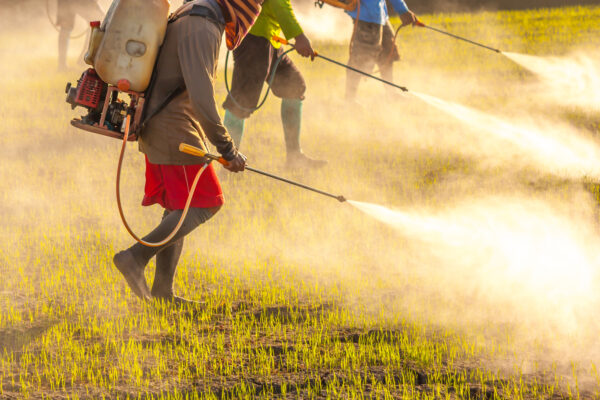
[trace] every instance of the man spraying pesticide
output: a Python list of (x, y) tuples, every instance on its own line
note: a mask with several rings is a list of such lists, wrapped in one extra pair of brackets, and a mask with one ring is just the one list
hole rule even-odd
[[(247, 160), (237, 149), (221, 122), (214, 97), (213, 82), (223, 31), (229, 50), (237, 47), (260, 12), (259, 0), (195, 0), (180, 7), (171, 17), (167, 25), (168, 0), (157, 0), (149, 3), (144, 0), (115, 0), (103, 24), (93, 24), (90, 58), (95, 68), (84, 72), (75, 89), (68, 86), (68, 101), (74, 106), (85, 106), (90, 113), (71, 124), (86, 130), (114, 137), (122, 133), (123, 143), (117, 176), (117, 200), (124, 225), (139, 242), (115, 255), (113, 261), (135, 295), (146, 300), (155, 298), (176, 302), (188, 302), (173, 294), (173, 280), (182, 250), (184, 237), (213, 216), (223, 204), (223, 194), (215, 173), (208, 160), (184, 154), (177, 149), (181, 142), (204, 148), (206, 137), (227, 162), (226, 168), (233, 172), (243, 171)], [(160, 204), (165, 210), (161, 223), (141, 240), (130, 231), (120, 207), (119, 180), (122, 158), (131, 127), (138, 134), (140, 151), (146, 155), (146, 181), (143, 205)], [(150, 259), (155, 256), (157, 269), (151, 291), (144, 278), (144, 271)], [(120, 97), (130, 96), (129, 104)]]
[(309, 40), (304, 33), (294, 14), (290, 0), (265, 0), (262, 11), (256, 22), (238, 48), (233, 51), (234, 61), (233, 79), (231, 90), (222, 106), (226, 109), (224, 123), (237, 146), (240, 146), (244, 131), (245, 120), (256, 110), (263, 84), (269, 78), (270, 89), (276, 96), (281, 98), (281, 118), (283, 127), (287, 157), (286, 166), (290, 168), (319, 168), (325, 166), (327, 161), (310, 158), (302, 152), (300, 142), (302, 107), (306, 85), (301, 73), (284, 51), (280, 43), (272, 38), (283, 33), (287, 39), (295, 38), (295, 49), (301, 56), (314, 58), (314, 51)]
[[(86, 59), (93, 67), (83, 73), (76, 86), (67, 85), (67, 102), (74, 107), (84, 107), (89, 113), (70, 122), (77, 128), (122, 140), (116, 183), (117, 204), (125, 228), (138, 243), (115, 255), (113, 261), (135, 294), (145, 300), (155, 298), (178, 303), (190, 302), (173, 294), (173, 281), (185, 236), (216, 213), (223, 203), (222, 191), (210, 161), (217, 160), (233, 173), (246, 169), (246, 159), (237, 149), (221, 123), (216, 107), (212, 85), (222, 34), (224, 29), (228, 49), (235, 49), (260, 11), (260, 5), (253, 0), (195, 0), (177, 9), (167, 25), (168, 0), (156, 0), (150, 5), (144, 0), (115, 0), (103, 22), (92, 22), (92, 37)], [(135, 235), (125, 219), (120, 200), (120, 173), (127, 141), (136, 138), (130, 131), (138, 135), (140, 149), (146, 156), (146, 181), (143, 205), (160, 204), (165, 210), (162, 222), (143, 239)], [(344, 202), (344, 198), (249, 167), (252, 171)], [(152, 256), (156, 256), (155, 280), (150, 291), (144, 277), (145, 267)], [(215, 146), (220, 155), (207, 154), (204, 137)], [(248, 10), (253, 10), (250, 20)]]
[[(382, 79), (393, 82), (393, 63), (401, 59), (395, 43), (395, 35), (390, 23), (387, 9), (386, 0), (360, 0), (356, 9), (345, 12), (353, 18), (354, 28), (350, 43), (350, 51), (348, 65), (355, 68), (370, 73), (376, 63), (378, 65)], [(403, 26), (411, 24), (415, 25), (418, 21), (414, 13), (409, 10), (404, 0), (392, 0), (391, 4), (399, 15)], [(351, 101), (355, 101), (361, 76), (351, 70), (347, 70), (346, 81), (346, 98)]]
[[(151, 247), (138, 243), (115, 255), (114, 262), (136, 295), (146, 299), (151, 297), (182, 302), (187, 301), (173, 295), (173, 279), (182, 250), (184, 237), (215, 214), (223, 204), (222, 191), (212, 166), (201, 165), (197, 158), (188, 156), (178, 151), (179, 143), (183, 142), (203, 147), (205, 137), (213, 144), (228, 163), (226, 168), (233, 172), (244, 171), (245, 158), (237, 149), (221, 122), (213, 95), (213, 82), (222, 34), (225, 29), (228, 49), (236, 49), (261, 9), (258, 0), (195, 0), (184, 5), (174, 13), (175, 21), (168, 25), (165, 39), (156, 66), (156, 76), (147, 105), (147, 112), (151, 115), (168, 97), (173, 98), (147, 122), (140, 135), (140, 150), (146, 154), (146, 184), (143, 205), (160, 204), (165, 210), (162, 222), (151, 232), (142, 239), (147, 242), (158, 242), (174, 231), (181, 218), (192, 180), (196, 176), (198, 186), (193, 193), (189, 210), (178, 231), (170, 241), (158, 247)], [(154, 255), (157, 267), (152, 291), (148, 289), (144, 277), (144, 268)], [(181, 93), (176, 95), (171, 94), (179, 88)]]
[[(346, 13), (353, 18), (354, 27), (350, 43), (350, 56), (347, 65), (320, 55), (315, 55), (347, 69), (346, 92), (346, 98), (351, 101), (355, 101), (361, 75), (383, 82), (389, 90), (394, 87), (406, 92), (406, 88), (393, 83), (393, 62), (400, 59), (396, 46), (395, 41), (400, 28), (409, 25), (423, 28), (502, 54), (500, 50), (425, 24), (419, 20), (413, 12), (409, 10), (404, 0), (390, 0), (395, 11), (399, 14), (402, 23), (394, 32), (390, 23), (387, 7), (386, 0), (316, 0), (315, 4), (321, 8), (325, 3), (335, 7), (344, 9)], [(379, 67), (381, 79), (370, 74), (375, 63)], [(288, 44), (286, 40), (279, 38), (274, 38), (284, 44)]]

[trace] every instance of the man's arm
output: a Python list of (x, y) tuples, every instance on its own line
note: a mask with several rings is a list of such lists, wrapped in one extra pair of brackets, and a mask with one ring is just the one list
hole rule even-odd
[[(230, 161), (237, 157), (238, 153), (231, 138), (223, 125), (217, 110), (214, 94), (213, 82), (221, 39), (220, 32), (208, 25), (213, 23), (208, 21), (206, 24), (200, 24), (190, 29), (191, 33), (179, 40), (178, 51), (183, 78), (197, 118), (204, 132), (209, 140), (226, 160)], [(188, 19), (185, 23), (199, 22), (199, 17), (184, 17)]]
[(280, 26), (284, 34), (287, 39), (295, 39), (295, 44), (296, 50), (301, 56), (314, 58), (315, 54), (310, 41), (303, 32), (302, 28), (296, 18), (292, 8), (290, 0), (271, 0), (271, 7)]
[(290, 0), (270, 0), (270, 6), (276, 19), (280, 26), (287, 40), (295, 38), (303, 33), (302, 29), (294, 14)]
[(394, 9), (399, 15), (403, 26), (411, 24), (414, 25), (418, 20), (415, 14), (411, 11), (409, 9), (404, 0), (390, 0), (391, 3)]

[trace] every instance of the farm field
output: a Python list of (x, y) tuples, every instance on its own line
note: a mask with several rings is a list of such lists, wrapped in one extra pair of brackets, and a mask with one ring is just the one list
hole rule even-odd
[[(64, 99), (65, 82), (75, 82), (84, 68), (74, 59), (83, 42), (73, 41), (69, 72), (56, 72), (56, 34), (41, 14), (31, 19), (17, 15), (0, 30), (0, 399), (159, 399), (236, 398), (571, 399), (600, 398), (599, 292), (600, 168), (587, 171), (556, 164), (563, 153), (540, 160), (536, 142), (511, 142), (474, 128), (411, 95), (385, 91), (379, 83), (362, 81), (357, 105), (344, 101), (345, 70), (319, 59), (312, 62), (293, 55), (307, 81), (302, 140), (305, 153), (330, 160), (327, 168), (317, 171), (287, 171), (278, 100), (273, 96), (248, 122), (242, 148), (251, 165), (354, 200), (381, 205), (403, 213), (402, 224), (384, 223), (347, 204), (247, 172), (223, 177), (226, 203), (220, 213), (187, 237), (175, 282), (177, 294), (203, 303), (195, 308), (139, 302), (111, 262), (114, 253), (133, 244), (119, 219), (114, 192), (119, 141), (73, 129), (68, 122), (82, 111), (72, 111)], [(596, 90), (600, 79), (600, 6), (525, 11), (422, 15), (423, 22), (510, 52), (578, 60), (592, 73), (581, 82), (571, 79), (577, 95), (551, 87), (534, 74), (501, 55), (418, 28), (403, 28), (397, 36), (402, 62), (396, 64), (395, 81), (409, 89), (531, 126), (541, 132), (574, 135), (589, 143), (590, 154), (599, 149), (600, 113)], [(142, 234), (155, 226), (163, 211), (156, 207), (142, 208), (144, 159), (133, 142), (127, 148), (122, 184), (125, 212), (135, 232)], [(313, 43), (319, 53), (346, 63), (348, 38), (314, 34)], [(219, 102), (226, 96), (221, 68), (215, 85)], [(153, 260), (145, 273), (150, 283), (154, 273)], [(301, 14), (307, 18), (321, 11), (311, 8)]]

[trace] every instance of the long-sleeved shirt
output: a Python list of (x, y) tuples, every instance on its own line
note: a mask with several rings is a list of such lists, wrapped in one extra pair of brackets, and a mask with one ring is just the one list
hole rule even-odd
[[(179, 144), (183, 142), (202, 148), (205, 136), (216, 148), (218, 152), (227, 160), (233, 159), (237, 154), (234, 144), (222, 123), (215, 102), (213, 85), (215, 77), (218, 57), (224, 26), (219, 23), (203, 17), (193, 16), (185, 16), (168, 25), (166, 34), (156, 66), (156, 79), (146, 106), (148, 116), (152, 114), (177, 87), (185, 89), (148, 121), (139, 138), (140, 151), (146, 154), (151, 163), (169, 165), (188, 165), (201, 163), (201, 159), (179, 152)], [(220, 15), (220, 11), (214, 2), (205, 1), (204, 4), (214, 10), (216, 15)], [(189, 7), (198, 2), (194, 0)]]
[[(382, 25), (386, 24), (389, 18), (388, 12), (386, 4), (386, 0), (360, 0), (360, 11), (359, 20), (366, 22), (374, 23)], [(399, 14), (403, 14), (409, 10), (404, 0), (390, 0), (390, 2), (395, 11)], [(358, 7), (353, 12), (347, 12), (354, 20), (357, 17)]]
[(286, 39), (292, 39), (303, 33), (302, 29), (299, 24), (296, 18), (291, 5), (290, 0), (265, 0), (262, 6), (262, 10), (255, 23), (248, 33), (253, 35), (263, 37), (270, 41), (275, 48), (279, 48), (281, 44), (273, 40), (273, 36), (281, 36), (282, 32)]

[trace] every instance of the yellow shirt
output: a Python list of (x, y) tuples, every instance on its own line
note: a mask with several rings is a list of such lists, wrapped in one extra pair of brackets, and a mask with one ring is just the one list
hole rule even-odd
[(275, 48), (279, 48), (282, 44), (273, 40), (273, 36), (277, 36), (282, 37), (282, 32), (286, 39), (292, 39), (303, 33), (302, 29), (299, 24), (295, 16), (291, 5), (290, 0), (265, 0), (262, 6), (262, 10), (255, 23), (249, 32), (252, 35), (263, 37), (270, 41)]

